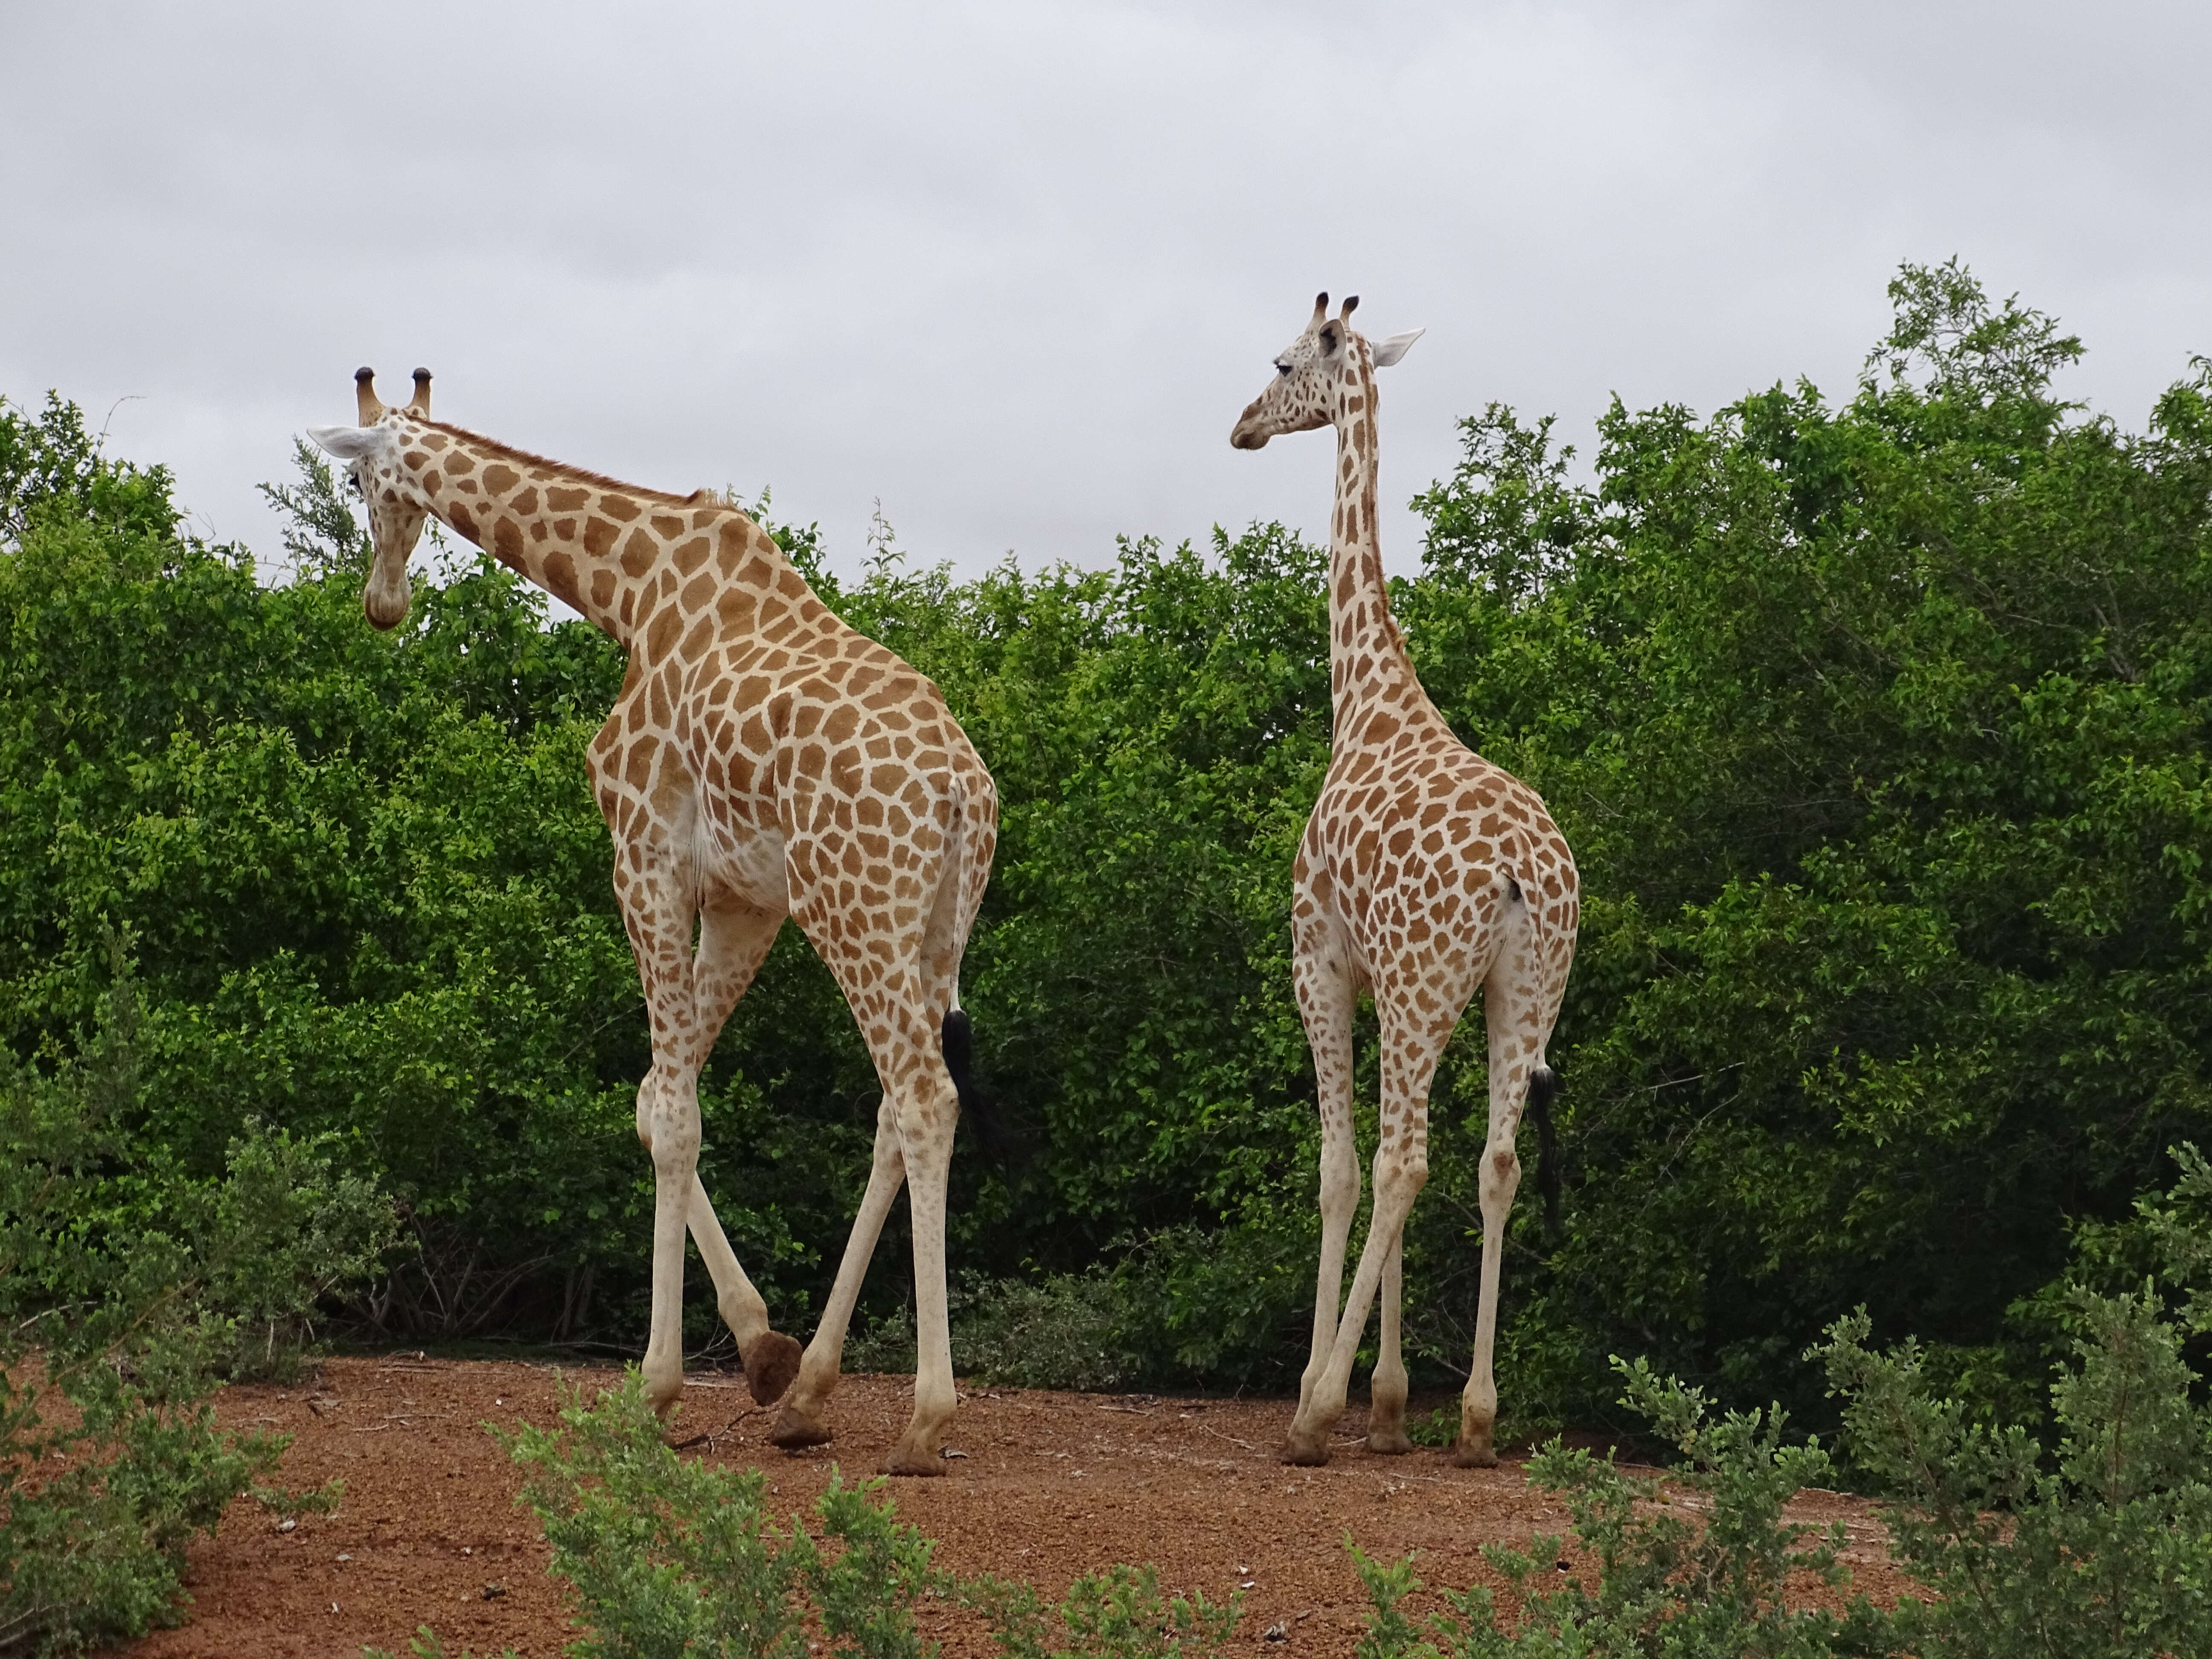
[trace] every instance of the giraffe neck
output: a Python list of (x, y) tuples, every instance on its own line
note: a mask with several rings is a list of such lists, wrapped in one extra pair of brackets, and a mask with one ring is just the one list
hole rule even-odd
[(1329, 602), (1331, 684), (1335, 730), (1345, 732), (1347, 714), (1398, 682), (1417, 682), (1399, 629), (1390, 613), (1377, 532), (1376, 396), (1365, 342), (1360, 339), (1353, 368), (1340, 389), (1334, 424), (1339, 441), (1334, 508), (1332, 519)]
[(621, 483), (509, 448), (460, 428), (412, 416), (403, 428), (403, 464), (425, 494), (433, 514), (459, 534), (543, 590), (568, 605), (634, 653), (641, 647), (653, 656), (694, 617), (714, 615), (723, 625), (767, 626), (779, 612), (821, 608), (805, 582), (771, 538), (746, 516), (703, 493), (684, 499)]

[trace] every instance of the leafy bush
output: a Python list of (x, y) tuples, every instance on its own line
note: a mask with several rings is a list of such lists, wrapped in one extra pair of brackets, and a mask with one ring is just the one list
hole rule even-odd
[[(2039, 1652), (2113, 1656), (2202, 1651), (2212, 1636), (2212, 1412), (2191, 1397), (2195, 1378), (2181, 1352), (2185, 1333), (2212, 1331), (2212, 1167), (2192, 1146), (2176, 1150), (2184, 1174), (2168, 1207), (2145, 1205), (2164, 1251), (2166, 1273), (2130, 1294), (2105, 1295), (2076, 1285), (2071, 1294), (2079, 1334), (2051, 1392), (2057, 1441), (2055, 1460), (2020, 1425), (1978, 1425), (1958, 1401), (1930, 1397), (1918, 1346), (1909, 1339), (1885, 1356), (1869, 1352), (1864, 1314), (1838, 1321), (1820, 1352), (1833, 1386), (1850, 1401), (1844, 1423), (1855, 1458), (1894, 1496), (1886, 1509), (1895, 1556), (1936, 1599), (1899, 1607), (1899, 1626), (1911, 1650), (1927, 1659)], [(2166, 1292), (2188, 1292), (2182, 1329), (2164, 1319)]]
[(1030, 1388), (1104, 1391), (1124, 1386), (1139, 1373), (1132, 1348), (1129, 1299), (1111, 1275), (1096, 1270), (1085, 1274), (1060, 1274), (1035, 1281), (1012, 1279), (992, 1282), (964, 1296), (952, 1327), (961, 1369), (984, 1381)]
[(1519, 1594), (1518, 1629), (1501, 1630), (1490, 1589), (1445, 1593), (1449, 1612), (1414, 1620), (1400, 1605), (1419, 1584), (1410, 1557), (1386, 1565), (1352, 1551), (1373, 1607), (1361, 1659), (1397, 1659), (1413, 1655), (1674, 1655), (1684, 1659), (1804, 1658), (1882, 1651), (1883, 1617), (1863, 1601), (1844, 1616), (1787, 1605), (1787, 1591), (1813, 1583), (1837, 1587), (1849, 1577), (1837, 1556), (1846, 1540), (1841, 1522), (1823, 1530), (1783, 1520), (1783, 1506), (1802, 1487), (1831, 1479), (1833, 1464), (1819, 1443), (1786, 1443), (1782, 1412), (1730, 1412), (1714, 1421), (1699, 1391), (1656, 1376), (1641, 1361), (1616, 1366), (1626, 1386), (1621, 1401), (1679, 1449), (1684, 1460), (1671, 1476), (1690, 1496), (1671, 1497), (1662, 1480), (1630, 1475), (1613, 1461), (1554, 1441), (1528, 1463), (1530, 1480), (1565, 1504), (1577, 1536), (1597, 1568), (1595, 1589), (1563, 1568), (1563, 1537), (1538, 1536), (1528, 1550), (1488, 1546), (1483, 1554)]
[[(1676, 405), (1604, 414), (1592, 481), (1580, 485), (1544, 429), (1498, 409), (1466, 423), (1463, 465), (1423, 499), (1431, 527), (1424, 572), (1398, 601), (1425, 684), (1463, 735), (1542, 790), (1577, 851), (1589, 903), (1559, 1042), (1567, 1233), (1558, 1249), (1517, 1248), (1498, 1369), (1508, 1399), (1530, 1389), (1572, 1421), (1607, 1415), (1604, 1356), (1637, 1352), (1738, 1404), (1782, 1396), (1800, 1420), (1823, 1425), (1832, 1411), (1804, 1349), (1862, 1300), (1881, 1330), (1918, 1333), (1930, 1366), (1999, 1411), (2031, 1401), (2054, 1351), (2011, 1314), (2064, 1268), (2069, 1222), (2117, 1219), (2158, 1179), (2164, 1146), (2212, 1126), (2212, 969), (2202, 945), (2212, 820), (2212, 364), (2195, 362), (2132, 433), (2066, 402), (2058, 380), (2081, 348), (2049, 319), (1948, 268), (1906, 268), (1892, 288), (1895, 322), (1848, 397), (1782, 385), (1702, 417)], [(1413, 1238), (1431, 1349), (1463, 1353), (1473, 1161), (1436, 1154)], [(1448, 1057), (1437, 1098), (1471, 1110), (1480, 1097), (1480, 1044)]]
[[(528, 1474), (520, 1501), (538, 1516), (553, 1551), (551, 1571), (574, 1586), (585, 1632), (568, 1651), (582, 1659), (635, 1659), (683, 1654), (744, 1659), (803, 1659), (817, 1631), (840, 1659), (923, 1659), (935, 1649), (917, 1632), (915, 1611), (925, 1599), (963, 1607), (988, 1620), (1007, 1659), (1204, 1659), (1220, 1653), (1237, 1620), (1237, 1607), (1162, 1595), (1151, 1568), (1117, 1567), (1079, 1579), (1049, 1613), (1031, 1587), (986, 1577), (963, 1578), (933, 1565), (933, 1543), (896, 1516), (879, 1480), (848, 1486), (837, 1473), (813, 1507), (814, 1532), (796, 1517), (780, 1528), (763, 1509), (764, 1474), (684, 1460), (669, 1447), (635, 1374), (587, 1406), (578, 1389), (566, 1391), (558, 1428), (494, 1431)], [(421, 1656), (443, 1651), (427, 1627), (414, 1645)]]
[(1844, 1614), (1787, 1605), (1812, 1584), (1844, 1585), (1842, 1523), (1820, 1530), (1783, 1520), (1784, 1505), (1799, 1489), (1833, 1480), (1835, 1466), (1818, 1441), (1786, 1444), (1782, 1413), (1731, 1413), (1711, 1421), (1699, 1391), (1616, 1359), (1627, 1406), (1681, 1455), (1670, 1478), (1688, 1498), (1555, 1441), (1528, 1465), (1534, 1484), (1563, 1499), (1597, 1575), (1595, 1589), (1570, 1576), (1560, 1537), (1538, 1537), (1528, 1551), (1492, 1545), (1483, 1554), (1519, 1593), (1519, 1618), (1506, 1629), (1487, 1586), (1444, 1593), (1448, 1612), (1415, 1619), (1401, 1605), (1420, 1586), (1412, 1557), (1384, 1565), (1352, 1551), (1373, 1606), (1361, 1659), (1530, 1655), (1671, 1655), (1681, 1659), (1909, 1655), (1917, 1659), (2013, 1659), (2028, 1654), (2140, 1656), (2198, 1654), (2212, 1633), (2212, 1420), (2180, 1350), (2185, 1334), (2160, 1316), (2178, 1303), (2187, 1332), (2212, 1329), (2212, 1164), (2187, 1146), (2174, 1150), (2183, 1176), (2164, 1203), (2145, 1200), (2141, 1217), (2158, 1250), (2160, 1274), (2128, 1295), (2070, 1288), (2079, 1334), (2051, 1388), (2058, 1445), (2050, 1457), (2023, 1426), (1977, 1425), (1966, 1404), (1931, 1393), (1917, 1343), (1871, 1353), (1863, 1312), (1838, 1322), (1816, 1354), (1845, 1405), (1843, 1430), (1856, 1472), (1882, 1485), (1891, 1558), (1930, 1595), (1881, 1611), (1857, 1596)]
[[(318, 1297), (373, 1273), (393, 1234), (390, 1207), (368, 1183), (332, 1171), (330, 1146), (253, 1128), (232, 1144), (222, 1178), (197, 1183), (129, 1167), (115, 1124), (136, 1091), (137, 1021), (128, 975), (118, 975), (99, 1033), (82, 1060), (41, 1072), (0, 1052), (0, 1651), (62, 1652), (137, 1633), (178, 1613), (183, 1547), (191, 1534), (210, 1532), (228, 1504), (275, 1465), (284, 1437), (219, 1429), (207, 1397), (220, 1376), (284, 1374), (295, 1364)], [(315, 1496), (266, 1494), (297, 1507)]]

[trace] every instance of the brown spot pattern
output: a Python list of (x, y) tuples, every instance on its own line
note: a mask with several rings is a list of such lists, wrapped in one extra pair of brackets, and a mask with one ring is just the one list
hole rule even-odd
[[(993, 781), (933, 684), (828, 611), (773, 543), (737, 509), (621, 484), (402, 410), (390, 410), (414, 467), (389, 479), (474, 542), (478, 516), (492, 526), (494, 555), (588, 617), (629, 651), (625, 685), (588, 756), (594, 792), (614, 843), (614, 886), (640, 969), (653, 1036), (653, 1067), (640, 1090), (638, 1123), (662, 1194), (687, 1189), (699, 1131), (695, 1093), (699, 1069), (787, 915), (799, 921), (843, 990), (884, 1085), (884, 1129), (914, 1195), (918, 1276), (933, 1261), (935, 1306), (942, 1309), (944, 1188), (957, 1107), (938, 1039), (996, 847), (997, 801)], [(895, 1465), (927, 1468), (951, 1405), (951, 1369), (940, 1322), (925, 1346), (914, 1422)], [(680, 1330), (659, 1274), (646, 1370), (657, 1396), (680, 1371)], [(791, 1401), (818, 1414), (836, 1379), (803, 1367)], [(710, 1257), (726, 1312), (745, 1301)]]

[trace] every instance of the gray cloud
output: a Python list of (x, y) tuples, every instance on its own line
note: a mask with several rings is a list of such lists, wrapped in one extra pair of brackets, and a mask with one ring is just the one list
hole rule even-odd
[[(252, 483), (286, 476), (290, 434), (348, 415), (352, 368), (371, 362), (395, 387), (418, 361), (437, 370), (441, 413), (516, 443), (663, 487), (773, 484), (780, 513), (821, 521), (848, 564), (876, 498), (916, 555), (975, 569), (1000, 555), (1100, 562), (1120, 532), (1180, 538), (1258, 517), (1324, 526), (1328, 471), (1321, 437), (1237, 455), (1224, 434), (1320, 288), (1363, 294), (1363, 324), (1431, 331), (1384, 386), (1385, 488), (1401, 501), (1452, 464), (1455, 419), (1500, 398), (1586, 439), (1607, 396), (1711, 406), (1801, 372), (1841, 394), (1887, 319), (1882, 287), (1899, 259), (1964, 255), (1991, 285), (2057, 313), (2092, 349), (2068, 389), (2133, 425), (2194, 350), (2212, 349), (2212, 225), (2197, 109), (2212, 20), (2200, 7), (2008, 5), (1173, 5), (459, 6), (387, 3), (373, 8), (88, 3), (0, 12), (0, 392), (27, 402), (54, 385), (112, 422), (121, 453), (172, 461), (203, 532), (277, 548)], [(1401, 510), (1384, 528), (1392, 566), (1413, 568), (1415, 521)]]

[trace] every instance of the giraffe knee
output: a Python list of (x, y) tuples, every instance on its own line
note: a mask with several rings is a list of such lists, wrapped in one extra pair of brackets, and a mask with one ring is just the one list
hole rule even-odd
[(1485, 1207), (1510, 1205), (1517, 1189), (1521, 1174), (1521, 1164), (1515, 1148), (1510, 1144), (1495, 1144), (1486, 1150), (1482, 1167), (1481, 1199)]
[(1358, 1201), (1358, 1177), (1357, 1160), (1349, 1146), (1325, 1149), (1321, 1165), (1319, 1203), (1325, 1221), (1348, 1220)]
[(688, 1174), (695, 1166), (702, 1136), (693, 1080), (684, 1073), (667, 1074), (657, 1067), (640, 1090), (637, 1118), (638, 1136), (653, 1160), (657, 1174)]
[(1425, 1184), (1428, 1176), (1428, 1166), (1425, 1150), (1410, 1150), (1377, 1155), (1375, 1184), (1377, 1203), (1394, 1202), (1409, 1206)]

